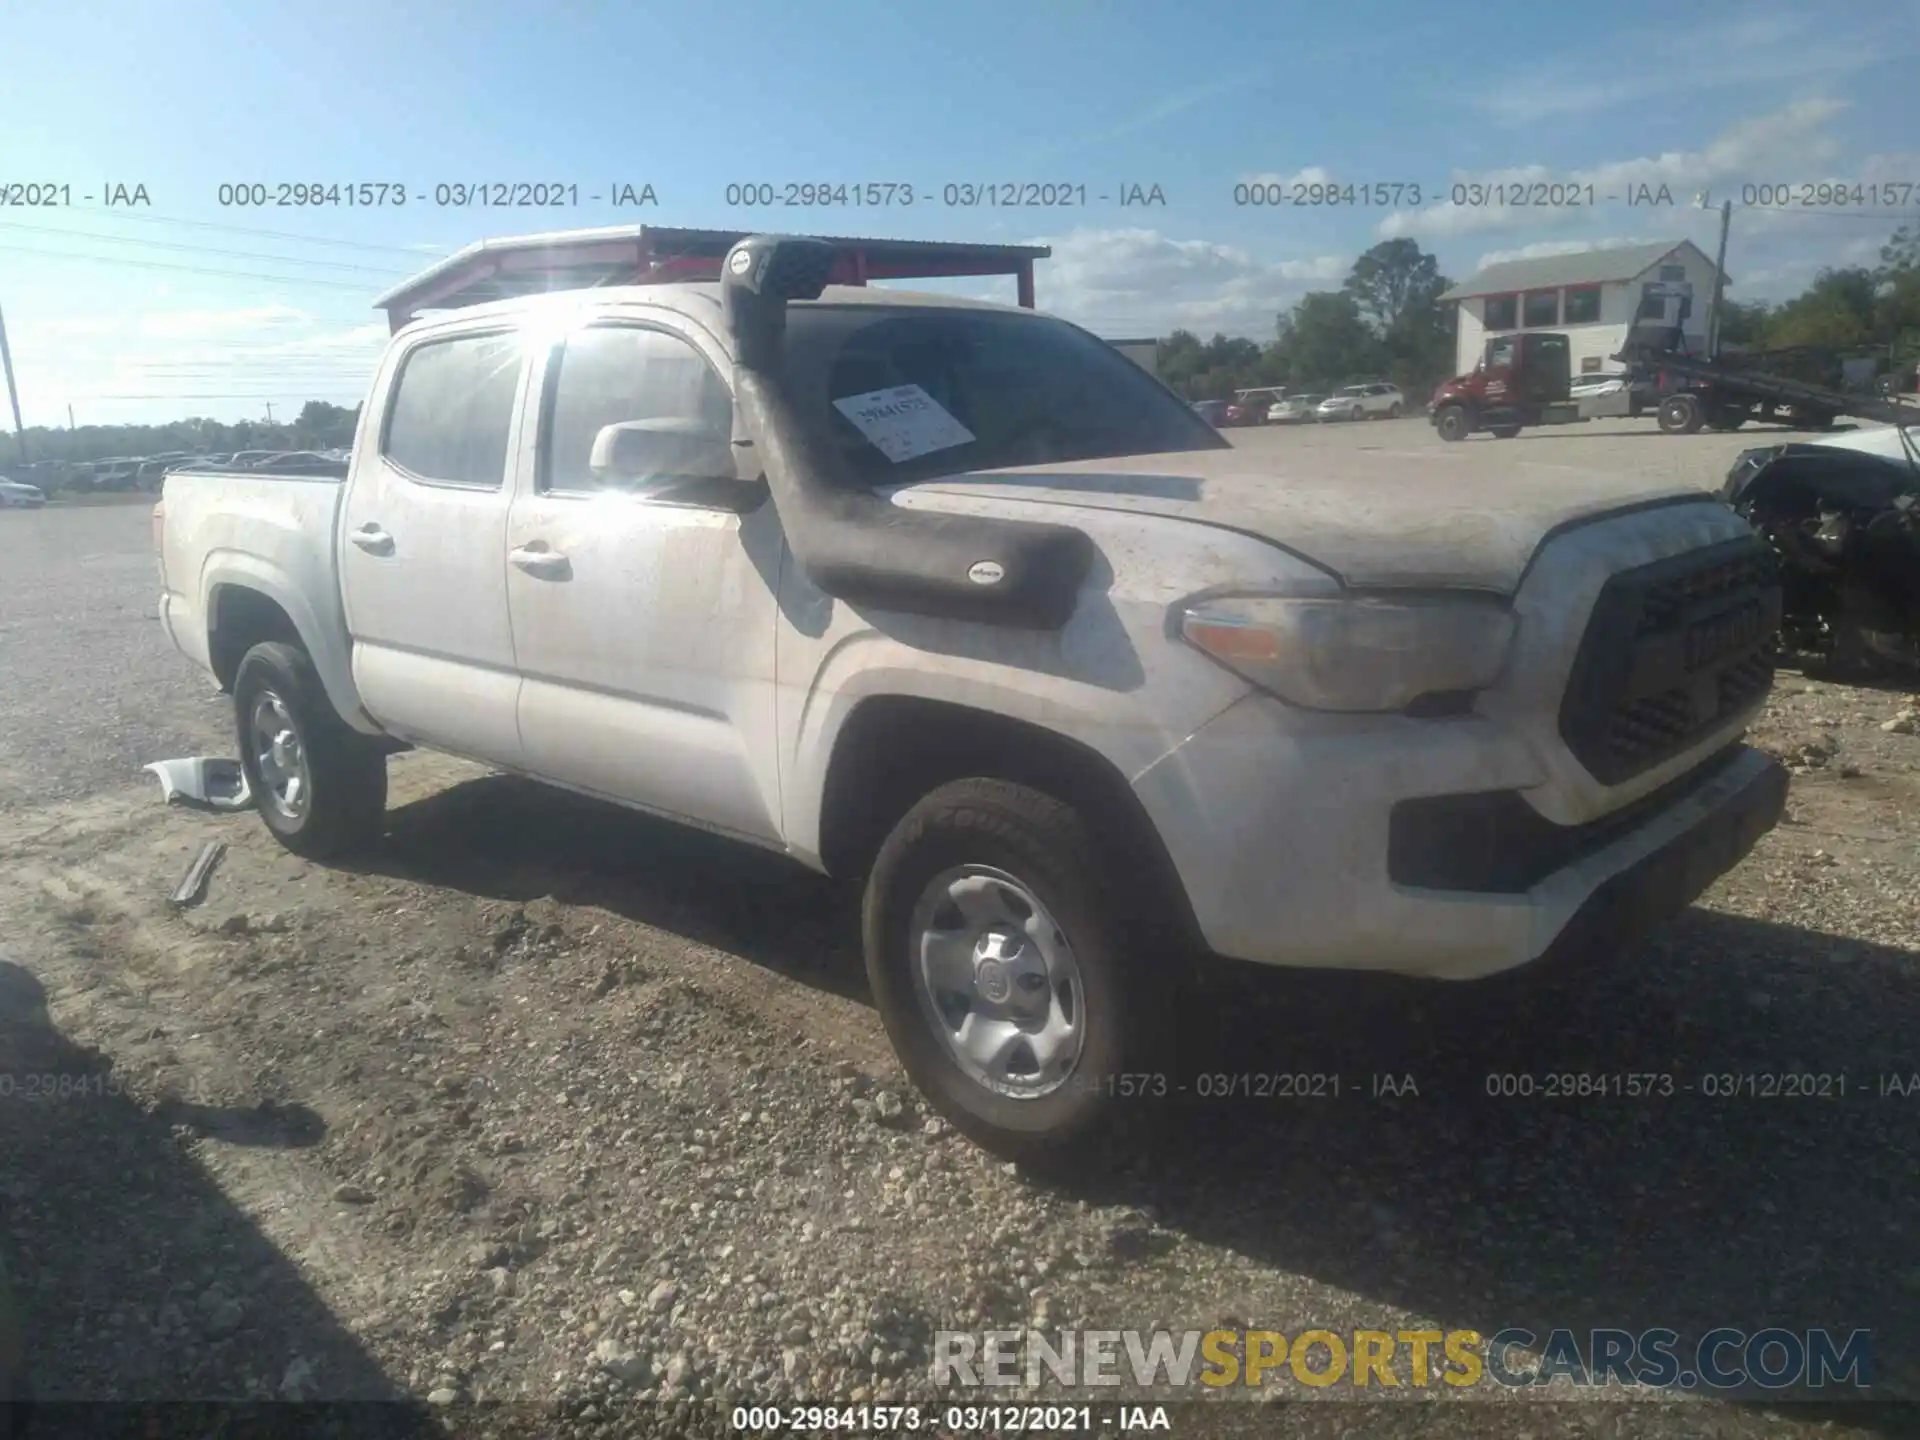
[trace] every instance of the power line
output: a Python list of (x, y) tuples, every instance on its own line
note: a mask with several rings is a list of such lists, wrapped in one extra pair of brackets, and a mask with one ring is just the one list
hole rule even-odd
[(110, 256), (96, 256), (44, 251), (13, 245), (0, 244), (0, 250), (30, 255), (49, 260), (88, 262), (126, 269), (160, 270), (205, 275), (234, 280), (249, 280), (288, 285), (301, 285), (352, 291), (364, 295), (368, 288), (363, 284), (301, 276), (277, 276), (172, 264), (161, 262), (128, 260)]
[(71, 208), (77, 212), (110, 215), (117, 220), (131, 220), (149, 224), (177, 225), (183, 227), (298, 241), (307, 244), (407, 255), (424, 265), (442, 257), (430, 252), (408, 247), (312, 236), (259, 228), (138, 213), (116, 209), (110, 211), (104, 207), (79, 206)]
[(97, 234), (92, 232), (0, 220), (0, 228), (84, 239), (101, 243), (135, 246), (251, 260), (260, 260), (278, 264), (318, 267), (395, 278), (406, 278), (407, 272), (396, 269), (357, 265), (346, 262), (333, 262), (290, 256), (237, 251), (220, 248), (128, 237)]

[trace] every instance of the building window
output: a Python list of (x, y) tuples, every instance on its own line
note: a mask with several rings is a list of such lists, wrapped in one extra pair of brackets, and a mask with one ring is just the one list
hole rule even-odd
[(1565, 324), (1572, 325), (1598, 322), (1601, 317), (1601, 291), (1598, 286), (1567, 289), (1565, 299)]
[(1511, 295), (1486, 298), (1484, 305), (1484, 328), (1491, 330), (1507, 330), (1517, 328), (1518, 297)]
[(1687, 277), (1685, 267), (1681, 265), (1664, 265), (1660, 268), (1659, 280), (1664, 283), (1675, 283), (1684, 282)]
[(1550, 290), (1531, 292), (1525, 296), (1523, 321), (1525, 328), (1540, 328), (1551, 327), (1559, 323), (1559, 291)]

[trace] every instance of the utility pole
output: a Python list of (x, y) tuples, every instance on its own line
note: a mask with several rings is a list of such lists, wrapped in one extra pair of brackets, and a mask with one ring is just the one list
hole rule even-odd
[(1707, 320), (1707, 354), (1710, 360), (1718, 360), (1720, 352), (1719, 339), (1720, 314), (1724, 284), (1723, 275), (1729, 234), (1732, 203), (1728, 200), (1721, 206), (1721, 223), (1712, 294)]
[(0, 313), (0, 365), (4, 366), (6, 383), (15, 429), (20, 461), (23, 465), (27, 463), (28, 457), (9, 346), (7, 340), (3, 313)]
[(71, 433), (77, 428), (75, 424), (73, 408), (70, 401), (67, 406), (69, 417), (69, 428)]
[(272, 407), (271, 401), (266, 402), (267, 422), (270, 426), (273, 422)]

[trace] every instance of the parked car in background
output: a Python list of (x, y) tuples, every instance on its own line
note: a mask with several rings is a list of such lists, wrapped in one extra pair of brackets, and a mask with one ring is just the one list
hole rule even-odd
[(1287, 396), (1271, 405), (1267, 414), (1267, 424), (1294, 424), (1315, 420), (1315, 408), (1327, 397), (1316, 393), (1302, 393)]
[(1224, 415), (1228, 408), (1228, 402), (1217, 399), (1210, 399), (1192, 402), (1192, 410), (1211, 425), (1218, 427), (1224, 423)]
[(1373, 418), (1397, 418), (1405, 412), (1404, 397), (1397, 387), (1386, 383), (1374, 382), (1347, 386), (1329, 396), (1316, 407), (1316, 419), (1323, 421), (1347, 420), (1352, 421)]
[(248, 468), (258, 472), (291, 474), (336, 475), (344, 474), (346, 462), (334, 459), (320, 452), (310, 451), (282, 452), (257, 462)]
[(259, 462), (284, 452), (269, 450), (245, 450), (233, 453), (228, 463), (232, 468), (250, 468)]
[(38, 508), (46, 503), (46, 494), (36, 486), (0, 477), (0, 509), (11, 508)]
[(1236, 391), (1228, 406), (1225, 423), (1236, 425), (1261, 425), (1267, 423), (1267, 413), (1272, 404), (1285, 397), (1284, 387), (1260, 387)]

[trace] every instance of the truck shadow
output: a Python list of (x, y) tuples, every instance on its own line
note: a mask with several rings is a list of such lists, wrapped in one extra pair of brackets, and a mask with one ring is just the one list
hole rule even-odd
[(519, 904), (549, 896), (560, 903), (596, 907), (722, 950), (820, 989), (864, 1002), (868, 993), (858, 943), (857, 895), (777, 855), (513, 776), (495, 775), (460, 783), (389, 812), (385, 846), (356, 864), (377, 873)]
[[(1457, 1327), (1640, 1331), (1664, 1326), (1691, 1338), (1715, 1327), (1870, 1330), (1875, 1377), (1915, 1393), (1920, 1374), (1919, 1161), (1920, 953), (1697, 909), (1615, 961), (1466, 986), (1207, 965), (1185, 1012), (1184, 1094), (1149, 1148), (1071, 1180), (1040, 1180), (1084, 1199), (1145, 1208), (1159, 1225), (1206, 1244)], [(866, 1002), (853, 907), (845, 890), (774, 857), (514, 778), (473, 780), (394, 811), (379, 872), (503, 900), (554, 899), (599, 907), (719, 949), (803, 984)], [(1220, 1294), (1217, 1270), (1193, 1283), (1170, 1270), (1166, 1292), (1216, 1312), (1257, 1298)], [(1554, 1076), (1588, 1077), (1608, 1093), (1557, 1098)]]
[[(312, 1421), (313, 1433), (425, 1436), (441, 1433), (431, 1417), (391, 1401), (397, 1389), (298, 1271), (203, 1170), (187, 1148), (190, 1134), (212, 1134), (229, 1143), (280, 1148), (313, 1144), (323, 1131), (318, 1117), (295, 1106), (235, 1110), (191, 1104), (148, 1112), (118, 1089), (109, 1057), (73, 1043), (50, 1022), (43, 987), (27, 968), (0, 959), (0, 1245), (0, 1400), (33, 1401), (15, 1434), (150, 1433), (162, 1400), (183, 1433), (211, 1433), (246, 1421), (231, 1401), (305, 1399), (309, 1405), (273, 1407), (272, 1419)], [(9, 1353), (9, 1335), (23, 1344), (24, 1364)]]

